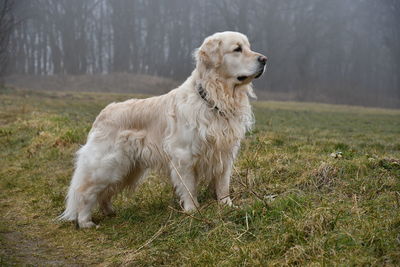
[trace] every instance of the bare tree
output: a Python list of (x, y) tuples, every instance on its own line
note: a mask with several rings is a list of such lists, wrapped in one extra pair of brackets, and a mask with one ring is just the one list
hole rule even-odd
[(9, 52), (10, 36), (12, 33), (13, 28), (15, 24), (15, 21), (12, 13), (15, 5), (15, 0), (0, 0), (0, 85), (4, 84), (2, 78), (6, 70), (8, 64), (9, 56)]

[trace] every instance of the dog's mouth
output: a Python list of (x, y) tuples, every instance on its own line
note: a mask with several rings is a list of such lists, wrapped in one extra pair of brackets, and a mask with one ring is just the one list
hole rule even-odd
[(265, 70), (265, 66), (263, 66), (256, 74), (254, 78), (256, 79), (260, 77), (264, 72)]
[(253, 78), (256, 79), (260, 77), (264, 72), (265, 70), (265, 66), (261, 67), (263, 68), (258, 69), (256, 73), (250, 76), (244, 76), (246, 75), (240, 76), (239, 77), (238, 75), (237, 80), (242, 82), (243, 81), (244, 81), (249, 78)]
[(243, 81), (247, 79), (249, 76), (240, 76), (236, 78), (240, 81)]
[(258, 73), (255, 77), (255, 79), (259, 78), (263, 73), (265, 71), (262, 71)]

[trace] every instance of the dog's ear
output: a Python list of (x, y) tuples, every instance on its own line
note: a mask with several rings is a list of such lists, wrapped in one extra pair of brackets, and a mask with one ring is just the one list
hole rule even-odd
[(222, 57), (221, 46), (222, 40), (219, 39), (214, 37), (215, 38), (207, 38), (204, 42), (200, 48), (195, 51), (195, 56), (198, 66), (203, 65), (206, 69), (215, 68), (219, 67), (222, 61)]

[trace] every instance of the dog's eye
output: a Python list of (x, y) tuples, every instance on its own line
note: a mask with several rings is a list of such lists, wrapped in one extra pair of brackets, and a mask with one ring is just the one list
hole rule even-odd
[(242, 48), (243, 47), (239, 46), (232, 51), (236, 52), (242, 52)]

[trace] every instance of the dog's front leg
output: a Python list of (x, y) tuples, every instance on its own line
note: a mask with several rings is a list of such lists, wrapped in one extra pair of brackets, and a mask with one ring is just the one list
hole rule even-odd
[(185, 211), (189, 212), (190, 211), (196, 210), (199, 206), (197, 199), (197, 183), (193, 167), (193, 163), (188, 159), (178, 161), (176, 160), (171, 160), (170, 166), (171, 170), (171, 180), (176, 192), (179, 197)]
[(230, 206), (234, 206), (230, 197), (230, 182), (234, 161), (236, 157), (238, 150), (240, 144), (233, 147), (231, 153), (221, 155), (222, 173), (219, 175), (214, 177), (213, 181), (213, 185), (215, 192), (216, 197), (219, 203), (224, 204)]
[(230, 206), (232, 206), (232, 201), (229, 194), (230, 182), (231, 172), (232, 174), (233, 160), (229, 160), (231, 159), (225, 161), (224, 171), (223, 172), (221, 176), (215, 178), (214, 182), (215, 190), (216, 197), (219, 203), (224, 204)]

